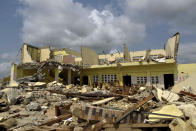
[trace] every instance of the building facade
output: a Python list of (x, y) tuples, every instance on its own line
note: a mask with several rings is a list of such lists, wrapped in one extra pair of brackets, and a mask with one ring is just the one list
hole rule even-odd
[(59, 49), (52, 49), (49, 47), (43, 47), (39, 48), (28, 44), (23, 44), (21, 55), (21, 62), (18, 66), (14, 64), (14, 78), (18, 79), (22, 78), (26, 76), (30, 76), (37, 72), (38, 69), (33, 66), (28, 66), (38, 63), (44, 63), (45, 61), (52, 60), (61, 63), (65, 65), (76, 65), (80, 67), (80, 71), (75, 71), (70, 68), (63, 66), (49, 67), (43, 70), (43, 72), (46, 76), (45, 82), (50, 82), (55, 80), (63, 82), (66, 84), (75, 84), (88, 85), (100, 84), (102, 85), (110, 83), (111, 84), (117, 84), (120, 86), (131, 86), (135, 85), (146, 86), (151, 86), (151, 85), (163, 88), (167, 88), (171, 87), (175, 84), (186, 79), (191, 73), (196, 72), (196, 64), (177, 64), (177, 60), (179, 41), (180, 35), (181, 34), (177, 33), (170, 38), (169, 38), (165, 45), (163, 49), (149, 50), (130, 52), (124, 43), (123, 52), (118, 52), (111, 54), (97, 54), (94, 50), (87, 47), (81, 46), (81, 53), (72, 50), (67, 48)]

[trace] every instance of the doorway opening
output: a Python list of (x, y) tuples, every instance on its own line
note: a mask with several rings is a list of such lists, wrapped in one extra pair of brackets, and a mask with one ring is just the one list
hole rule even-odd
[(88, 85), (88, 76), (83, 76), (83, 85)]
[(168, 88), (173, 86), (174, 84), (174, 74), (164, 74), (164, 83), (165, 89), (169, 89)]
[(128, 76), (123, 76), (123, 82), (124, 86), (129, 86), (130, 88), (131, 84), (131, 76), (127, 75)]
[(59, 77), (60, 77), (62, 81), (61, 82), (66, 85), (67, 83), (68, 85), (68, 70), (64, 69), (59, 73)]

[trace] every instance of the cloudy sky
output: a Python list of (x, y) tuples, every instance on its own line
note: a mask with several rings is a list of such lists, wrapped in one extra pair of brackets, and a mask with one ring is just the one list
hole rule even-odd
[(38, 46), (50, 45), (54, 48), (70, 48), (78, 50), (81, 45), (86, 45), (98, 51), (96, 52), (109, 51), (117, 49), (122, 50), (122, 44), (126, 43), (130, 51), (164, 48), (164, 44), (166, 43), (167, 39), (177, 32), (181, 33), (178, 63), (191, 63), (196, 62), (196, 4), (196, 0), (166, 0), (162, 1), (152, 0), (0, 0), (0, 46), (1, 44), (0, 53), (0, 77), (5, 76), (10, 71), (10, 61), (20, 62), (20, 49), (23, 42), (29, 43)]

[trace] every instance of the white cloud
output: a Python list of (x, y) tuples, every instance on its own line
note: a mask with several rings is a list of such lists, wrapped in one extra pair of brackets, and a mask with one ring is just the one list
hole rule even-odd
[(8, 76), (10, 72), (11, 66), (12, 65), (8, 62), (9, 63), (4, 62), (6, 63), (0, 63), (0, 78), (3, 77)]
[(16, 63), (19, 59), (19, 55), (18, 57), (16, 52), (8, 52), (10, 53), (6, 52), (4, 54), (3, 52), (0, 56), (0, 60), (5, 60), (3, 61), (9, 62), (13, 61), (14, 62), (15, 61)]
[(196, 26), (195, 28), (196, 20), (196, 13), (195, 15), (196, 10), (195, 5), (196, 7), (196, 1), (194, 0), (164, 0), (160, 1), (156, 0), (125, 0), (125, 3), (123, 4), (126, 14), (130, 17), (139, 22), (147, 24), (151, 26), (152, 26), (156, 23), (162, 23), (170, 25), (171, 31), (183, 31), (186, 33), (190, 33), (195, 32)]
[(95, 9), (91, 9), (82, 6), (82, 4), (68, 0), (19, 0), (25, 6), (19, 10), (23, 17), (23, 27), (22, 31), (23, 41), (34, 44), (39, 44), (47, 45), (49, 44), (55, 47), (64, 47), (79, 48), (80, 45), (86, 45), (90, 47), (94, 48), (98, 50), (115, 48), (125, 42), (129, 44), (135, 43), (141, 40), (145, 37), (145, 26), (142, 24), (134, 23), (131, 19), (124, 15), (119, 16), (115, 16), (111, 11), (105, 10), (99, 11)]
[(184, 43), (186, 44), (181, 44), (180, 49), (179, 47), (179, 51), (178, 55), (179, 53), (178, 57), (179, 63), (195, 63), (196, 61), (196, 52), (195, 54), (196, 48), (196, 43)]
[(14, 52), (8, 52), (10, 53), (6, 52), (5, 53), (1, 53), (0, 56), (0, 78), (3, 77), (8, 76), (10, 72), (11, 66), (11, 62), (13, 62), (17, 64), (20, 62), (19, 58), (20, 56), (16, 54), (18, 53)]

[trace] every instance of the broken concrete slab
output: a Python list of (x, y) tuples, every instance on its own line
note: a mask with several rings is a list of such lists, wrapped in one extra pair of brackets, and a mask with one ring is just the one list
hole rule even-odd
[(46, 83), (44, 82), (28, 82), (28, 86), (33, 87), (42, 87), (46, 85)]
[(179, 106), (176, 107), (181, 110), (182, 110), (184, 114), (186, 117), (190, 117), (191, 119), (191, 117), (196, 118), (196, 109), (195, 105), (191, 104), (183, 104)]
[(179, 96), (179, 95), (170, 91), (163, 91), (162, 98), (163, 99), (169, 102), (173, 102), (178, 101), (180, 97)]
[[(181, 117), (183, 116), (183, 112), (182, 111), (178, 109), (176, 105), (172, 104), (173, 105), (166, 105), (161, 108), (155, 109), (157, 110), (152, 111), (152, 113), (162, 114), (175, 116), (177, 117)], [(172, 119), (175, 117), (168, 116), (164, 116), (152, 114), (151, 114), (148, 116), (149, 120), (149, 121), (153, 122), (160, 121), (162, 119)]]
[(17, 82), (13, 80), (11, 82), (10, 80), (9, 87), (18, 87), (19, 86), (18, 82)]
[(4, 92), (7, 96), (7, 100), (10, 105), (12, 105), (16, 104), (18, 97), (19, 99), (20, 90), (12, 88), (7, 88), (1, 91)]
[(178, 101), (180, 97), (179, 96), (179, 95), (175, 93), (170, 91), (164, 90), (157, 88), (156, 87), (157, 95), (158, 98), (160, 102), (161, 101), (165, 100), (169, 102), (173, 102)]
[(186, 124), (183, 120), (179, 118), (175, 118), (169, 125), (169, 127), (171, 130), (172, 131), (192, 131), (190, 126), (187, 125), (189, 124)]

